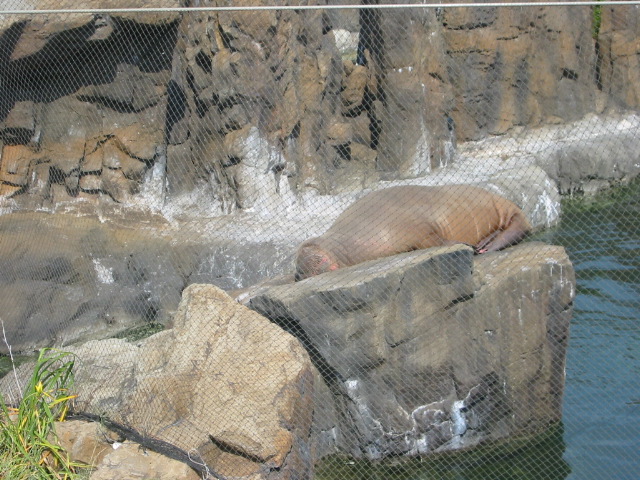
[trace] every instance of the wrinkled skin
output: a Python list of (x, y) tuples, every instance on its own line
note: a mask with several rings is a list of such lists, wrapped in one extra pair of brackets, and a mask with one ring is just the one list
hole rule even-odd
[(466, 185), (452, 185), (439, 187), (417, 186), (397, 186), (369, 193), (349, 206), (322, 236), (310, 239), (300, 245), (296, 259), (296, 281), (326, 272), (358, 264), (366, 261), (414, 250), (462, 243), (472, 246), (477, 254), (500, 250), (516, 243), (523, 239), (532, 228), (523, 213), (515, 204), (504, 198), (480, 188)]

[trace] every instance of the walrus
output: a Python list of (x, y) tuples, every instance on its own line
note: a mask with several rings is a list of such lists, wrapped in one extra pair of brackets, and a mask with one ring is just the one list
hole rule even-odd
[(404, 252), (439, 246), (463, 243), (473, 247), (476, 253), (491, 252), (505, 248), (522, 240), (532, 228), (519, 206), (506, 199), (481, 188), (465, 185), (444, 186), (398, 186), (371, 192), (349, 206), (323, 235), (305, 241), (299, 246), (295, 262), (296, 266), (295, 279), (297, 281), (329, 271)]

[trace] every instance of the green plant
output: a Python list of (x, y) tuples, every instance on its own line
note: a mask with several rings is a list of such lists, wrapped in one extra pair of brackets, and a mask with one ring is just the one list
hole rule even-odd
[(599, 35), (602, 19), (602, 5), (596, 5), (592, 7), (592, 37), (597, 40)]
[(71, 461), (66, 453), (57, 443), (54, 428), (54, 422), (64, 420), (69, 408), (69, 403), (75, 396), (69, 393), (73, 383), (73, 369), (75, 358), (71, 353), (48, 349), (43, 349), (39, 353), (33, 372), (20, 403), (15, 407), (7, 406), (0, 396), (0, 477), (8, 480), (37, 479), (71, 479), (77, 477), (78, 470), (84, 466)]

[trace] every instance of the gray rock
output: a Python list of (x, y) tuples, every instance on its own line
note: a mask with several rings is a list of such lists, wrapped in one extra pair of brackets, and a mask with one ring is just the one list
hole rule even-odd
[[(153, 322), (167, 324), (177, 310), (183, 288), (192, 283), (210, 283), (224, 289), (233, 289), (253, 284), (266, 277), (282, 274), (290, 265), (295, 243), (281, 244), (257, 239), (234, 242), (198, 232), (199, 225), (172, 230), (164, 218), (144, 215), (103, 222), (93, 216), (53, 215), (42, 213), (18, 213), (0, 216), (0, 287), (5, 294), (0, 296), (0, 308), (8, 339), (14, 352), (49, 346), (62, 346), (91, 339), (108, 338), (129, 328)], [(0, 353), (6, 353), (6, 345), (1, 342)], [(215, 229), (216, 222), (212, 221), (207, 227)]]
[(337, 451), (372, 459), (398, 455), (414, 455), (467, 447), (487, 439), (524, 435), (560, 419), (564, 377), (564, 359), (575, 284), (572, 266), (562, 248), (530, 242), (498, 253), (474, 257), (468, 247), (446, 247), (398, 255), (326, 274), (291, 285), (267, 287), (248, 300), (248, 305), (298, 336), (308, 349), (325, 385), (318, 388), (317, 402), (332, 419), (323, 418), (315, 433), (320, 455)]
[[(131, 228), (106, 228), (96, 219), (67, 216), (52, 217), (46, 214), (26, 214), (0, 217), (0, 230), (3, 240), (0, 246), (0, 285), (7, 294), (0, 296), (0, 306), (8, 340), (15, 351), (27, 351), (37, 347), (66, 345), (81, 340), (109, 337), (127, 328), (149, 322), (166, 322), (177, 307), (185, 279), (170, 256), (166, 255), (167, 242), (152, 235), (146, 237), (138, 230)], [(0, 351), (6, 352), (6, 345), (2, 344)]]
[(550, 177), (556, 181), (561, 194), (593, 194), (616, 185), (627, 183), (640, 175), (640, 140), (635, 131), (599, 135), (595, 138), (586, 138), (570, 144), (554, 146), (541, 152), (537, 155), (537, 163), (549, 173)]

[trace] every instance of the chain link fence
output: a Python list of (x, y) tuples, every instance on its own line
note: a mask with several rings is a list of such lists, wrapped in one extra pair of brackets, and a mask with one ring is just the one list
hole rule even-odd
[(640, 184), (640, 4), (636, 2), (580, 2), (454, 5), (333, 1), (320, 5), (208, 0), (87, 0), (82, 6), (66, 0), (6, 0), (0, 3), (0, 315), (3, 329), (1, 390), (10, 405), (19, 399), (32, 352), (51, 345), (76, 354), (76, 413), (130, 440), (188, 464), (201, 478), (444, 479), (633, 479), (640, 470), (640, 328)]

